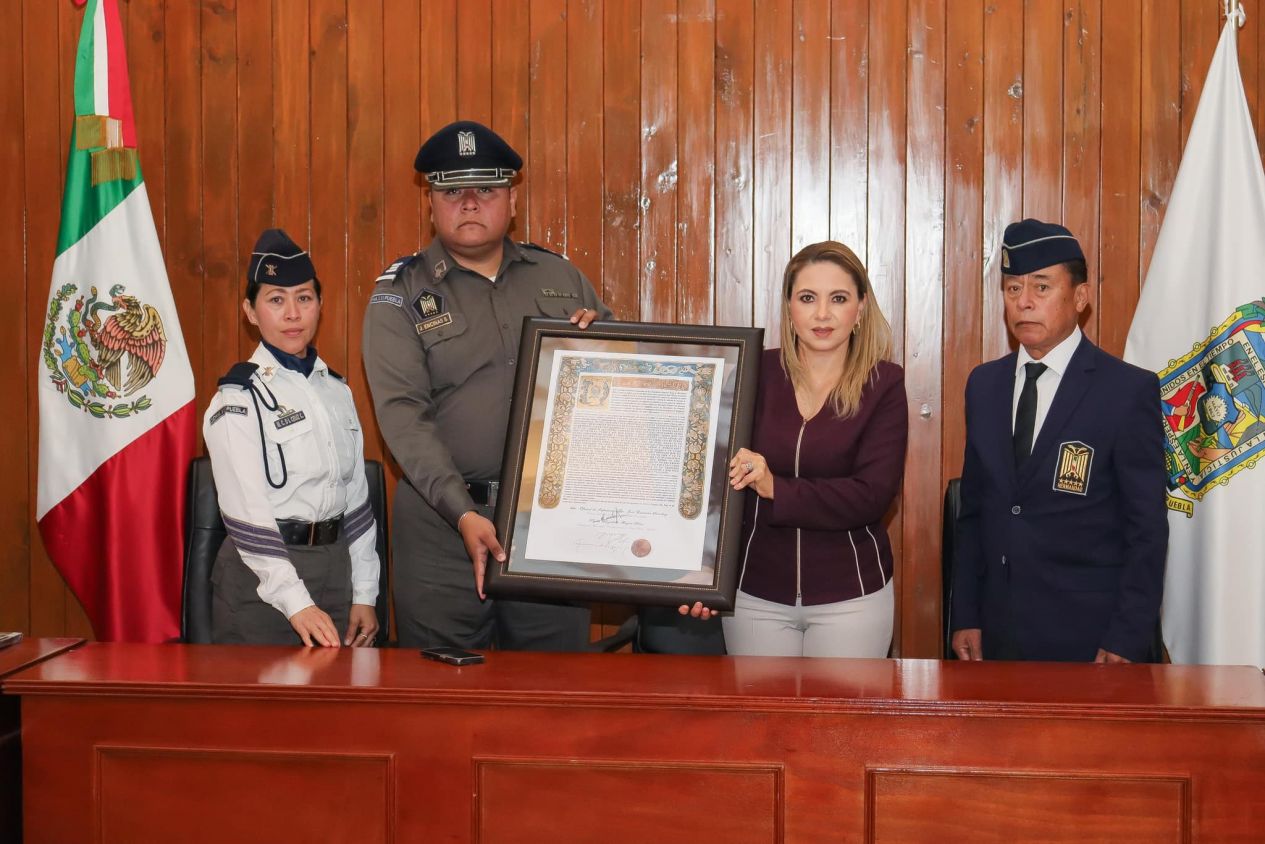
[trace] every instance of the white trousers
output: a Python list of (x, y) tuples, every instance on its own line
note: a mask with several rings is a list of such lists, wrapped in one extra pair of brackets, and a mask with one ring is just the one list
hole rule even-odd
[(881, 590), (855, 599), (813, 606), (789, 605), (764, 600), (738, 591), (733, 615), (722, 618), (728, 655), (739, 655), (885, 658), (889, 652), (893, 629), (894, 607), (894, 588), (890, 580)]

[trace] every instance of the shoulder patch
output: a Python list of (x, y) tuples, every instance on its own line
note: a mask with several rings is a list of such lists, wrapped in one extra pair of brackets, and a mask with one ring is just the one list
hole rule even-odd
[(569, 261), (565, 255), (531, 242), (520, 242), (519, 246), (529, 249), (549, 254)]
[(328, 374), (338, 380), (346, 383), (346, 378), (342, 375), (331, 368), (327, 368)]
[(257, 364), (250, 362), (240, 362), (233, 365), (227, 373), (218, 380), (217, 387), (228, 385), (248, 388), (252, 377), (258, 368)]
[(213, 425), (221, 419), (226, 414), (230, 414), (248, 416), (248, 410), (245, 406), (231, 405), (224, 405), (212, 415), (209, 421), (209, 425)]
[(391, 281), (406, 267), (416, 258), (417, 253), (398, 258), (385, 268), (381, 274), (377, 277), (376, 282)]
[(380, 292), (372, 295), (369, 300), (369, 304), (389, 304), (398, 307), (403, 307), (404, 300), (402, 295), (392, 293)]

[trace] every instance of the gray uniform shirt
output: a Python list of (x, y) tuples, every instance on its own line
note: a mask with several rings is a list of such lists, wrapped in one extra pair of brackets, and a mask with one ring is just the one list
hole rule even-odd
[(505, 240), (503, 261), (494, 282), (458, 264), (437, 239), (417, 255), (393, 263), (379, 278), (365, 315), (363, 338), (364, 364), (380, 428), (387, 444), (412, 486), (453, 526), (463, 513), (475, 508), (463, 480), (499, 480), (523, 319), (527, 316), (568, 317), (581, 307), (597, 310), (604, 321), (612, 316), (586, 277), (566, 259), (537, 247)]

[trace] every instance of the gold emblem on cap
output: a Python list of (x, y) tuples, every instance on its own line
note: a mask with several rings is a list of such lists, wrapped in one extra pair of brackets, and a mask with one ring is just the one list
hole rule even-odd
[(264, 266), (266, 275), (272, 277), (277, 276), (277, 264), (265, 264)]
[(1061, 444), (1055, 472), (1053, 490), (1085, 496), (1087, 492), (1094, 450), (1092, 447), (1080, 442), (1066, 442)]
[(1001, 251), (1002, 263), (1002, 267), (1007, 270), (1010, 266), (1009, 256), (1009, 252), (1007, 248), (1003, 247)]
[(476, 154), (476, 143), (474, 131), (459, 131), (457, 134), (458, 150), (458, 154), (462, 156), (472, 156)]

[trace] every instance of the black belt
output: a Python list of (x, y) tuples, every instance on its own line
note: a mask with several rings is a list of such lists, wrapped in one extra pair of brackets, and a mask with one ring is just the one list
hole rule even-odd
[(301, 546), (318, 546), (332, 544), (338, 539), (343, 520), (341, 515), (336, 518), (320, 522), (308, 522), (296, 520), (277, 520), (278, 529), (286, 545)]
[(477, 481), (466, 481), (466, 486), (472, 500), (476, 505), (495, 506), (498, 496), (499, 482)]

